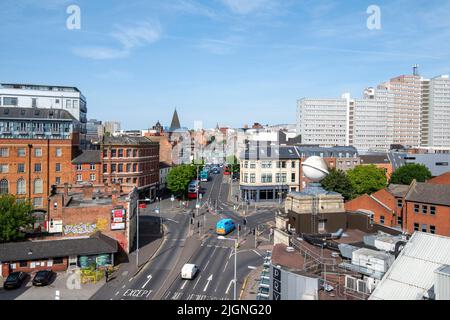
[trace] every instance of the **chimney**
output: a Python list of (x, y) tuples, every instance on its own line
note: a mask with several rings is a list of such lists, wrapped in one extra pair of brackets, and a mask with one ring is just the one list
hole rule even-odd
[(86, 184), (88, 185), (83, 186), (83, 199), (86, 200), (92, 200), (93, 198), (93, 185), (91, 184)]

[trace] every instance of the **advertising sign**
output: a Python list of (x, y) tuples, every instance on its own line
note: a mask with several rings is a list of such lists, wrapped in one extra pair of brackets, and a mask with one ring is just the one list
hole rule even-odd
[(124, 230), (126, 227), (125, 223), (126, 221), (126, 210), (124, 209), (114, 209), (113, 211), (112, 209), (111, 229), (112, 230)]

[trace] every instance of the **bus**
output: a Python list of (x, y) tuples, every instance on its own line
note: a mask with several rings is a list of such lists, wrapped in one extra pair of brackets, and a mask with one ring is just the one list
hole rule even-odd
[(222, 235), (224, 236), (230, 233), (235, 230), (236, 227), (232, 219), (222, 219), (224, 220), (220, 220), (216, 225), (216, 232), (218, 235)]
[(224, 175), (231, 175), (231, 166), (227, 165), (225, 168), (224, 173)]
[(200, 176), (200, 180), (203, 182), (207, 182), (209, 181), (209, 177), (210, 177), (209, 171), (203, 170), (202, 172), (201, 170)]
[(191, 182), (188, 187), (188, 198), (191, 199), (197, 199), (198, 194), (200, 190), (199, 191), (200, 186), (200, 182), (196, 180), (195, 180)]

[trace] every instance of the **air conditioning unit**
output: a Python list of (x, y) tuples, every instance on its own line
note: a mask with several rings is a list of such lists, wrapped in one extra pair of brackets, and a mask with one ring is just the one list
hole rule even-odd
[(357, 287), (357, 279), (353, 277), (346, 275), (345, 278), (345, 288), (348, 289), (355, 291), (356, 291)]

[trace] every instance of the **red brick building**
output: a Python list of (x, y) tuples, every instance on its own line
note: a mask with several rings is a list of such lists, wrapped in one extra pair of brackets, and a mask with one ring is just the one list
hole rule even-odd
[(102, 184), (103, 182), (102, 162), (101, 155), (102, 154), (100, 150), (85, 150), (72, 161), (72, 183), (77, 184), (87, 183), (98, 184)]
[(446, 236), (450, 236), (450, 185), (443, 185), (413, 182), (408, 193), (405, 198), (405, 205), (404, 212), (406, 219), (405, 226), (409, 234), (419, 231)]
[(155, 197), (159, 181), (159, 144), (152, 141), (144, 137), (137, 137), (119, 136), (117, 137), (104, 137), (101, 147), (102, 153), (102, 165), (103, 183), (112, 184), (120, 184), (125, 192), (131, 191), (134, 187), (138, 188), (139, 192), (144, 195), (153, 199)]
[(72, 182), (72, 170), (71, 161), (80, 147), (79, 123), (66, 110), (15, 108), (0, 107), (0, 194), (13, 194), (19, 199), (30, 200), (37, 210), (45, 211), (48, 205), (47, 200), (50, 194), (51, 186)]

